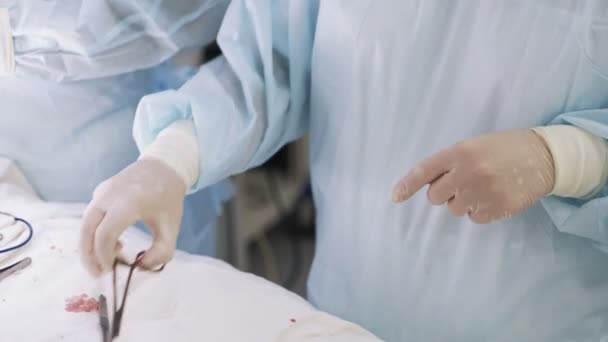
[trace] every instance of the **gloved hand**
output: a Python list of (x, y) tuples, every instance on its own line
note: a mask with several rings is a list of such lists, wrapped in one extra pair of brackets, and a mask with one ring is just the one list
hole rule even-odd
[(173, 257), (182, 216), (186, 185), (176, 172), (162, 161), (153, 159), (142, 159), (135, 162), (113, 177), (100, 184), (96, 189), (83, 217), (81, 236), (81, 255), (85, 266), (94, 276), (112, 270), (114, 261), (121, 249), (119, 238), (124, 231), (138, 220), (144, 221), (153, 232), (153, 244), (140, 261), (144, 268), (153, 268), (167, 262)]
[(552, 191), (555, 180), (555, 171), (552, 156), (543, 139), (530, 129), (489, 134), (463, 141), (437, 153), (421, 163), (402, 179), (394, 188), (393, 201), (400, 202), (407, 200), (421, 189), (424, 185), (429, 184), (428, 195), (429, 201), (435, 205), (447, 204), (449, 210), (453, 215), (462, 216), (467, 214), (474, 223), (487, 223), (500, 219), (509, 218), (529, 208), (540, 199)]

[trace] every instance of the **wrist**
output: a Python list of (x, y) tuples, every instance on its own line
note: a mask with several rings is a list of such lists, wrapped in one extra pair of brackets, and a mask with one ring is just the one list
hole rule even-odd
[(199, 154), (197, 141), (193, 122), (188, 120), (175, 121), (174, 123), (159, 133), (155, 140), (142, 151), (139, 160), (151, 159), (158, 160), (162, 162), (178, 174), (184, 183), (186, 190), (191, 188), (198, 181), (199, 169)]

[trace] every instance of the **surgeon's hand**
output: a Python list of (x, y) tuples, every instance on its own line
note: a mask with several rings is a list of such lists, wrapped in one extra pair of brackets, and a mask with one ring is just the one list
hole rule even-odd
[(139, 220), (144, 221), (152, 231), (153, 237), (152, 247), (145, 253), (140, 262), (143, 267), (152, 268), (167, 262), (173, 257), (182, 216), (186, 185), (176, 172), (161, 161), (153, 159), (143, 159), (135, 162), (113, 177), (105, 181), (96, 188), (92, 200), (86, 209), (83, 220), (81, 234), (81, 254), (85, 267), (95, 276), (111, 270), (115, 259), (120, 252), (121, 246), (119, 238), (124, 231)]
[(394, 189), (393, 198), (395, 202), (406, 201), (428, 183), (428, 200), (435, 205), (447, 204), (450, 213), (459, 216), (468, 215), (474, 223), (488, 223), (513, 216), (529, 208), (541, 198), (552, 192), (555, 180), (555, 171), (552, 157), (543, 139), (531, 130), (520, 130), (484, 135), (458, 143), (437, 153), (421, 163), (400, 180)]

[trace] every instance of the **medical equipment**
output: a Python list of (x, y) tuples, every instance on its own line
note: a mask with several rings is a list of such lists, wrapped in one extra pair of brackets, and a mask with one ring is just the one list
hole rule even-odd
[[(100, 325), (104, 342), (110, 341), (119, 336), (123, 316), (131, 280), (134, 271), (139, 265), (140, 260), (146, 252), (144, 251), (138, 253), (133, 263), (128, 263), (122, 258), (117, 258), (114, 264), (113, 269), (112, 284), (113, 282), (113, 313), (111, 327), (108, 323), (109, 321), (109, 317), (107, 309), (107, 301), (104, 295), (99, 295), (99, 309)], [(129, 270), (120, 306), (117, 309), (117, 299), (118, 293), (116, 289), (116, 270), (118, 265), (128, 266)], [(164, 269), (164, 265), (156, 270), (147, 270), (151, 272), (160, 272)]]
[(7, 229), (16, 228), (16, 224), (22, 224), (27, 228), (28, 234), (26, 238), (22, 241), (12, 246), (0, 249), (0, 254), (6, 253), (20, 248), (24, 246), (30, 242), (32, 238), (33, 234), (33, 229), (30, 223), (26, 220), (12, 215), (4, 212), (0, 212), (0, 247), (8, 244), (21, 235), (22, 230), (17, 231), (14, 229), (4, 234), (2, 230)]
[(32, 261), (32, 259), (28, 257), (25, 258), (20, 260), (15, 263), (4, 268), (0, 269), (0, 281), (1, 281), (17, 272), (26, 268), (31, 265)]
[(102, 333), (102, 342), (111, 342), (109, 319), (108, 314), (107, 301), (105, 295), (100, 295), (98, 303), (99, 307), (99, 311), (100, 325)]
[[(305, 323), (312, 317), (322, 314), (302, 298), (262, 278), (239, 271), (217, 259), (177, 251), (171, 263), (162, 271), (162, 275), (151, 272), (138, 272), (129, 287), (128, 309), (117, 340), (157, 342), (177, 341), (301, 341), (299, 323)], [(65, 310), (61, 299), (78, 297), (98, 300), (99, 294), (104, 294), (111, 301), (112, 273), (100, 278), (90, 277), (79, 262), (78, 233), (83, 205), (41, 201), (16, 167), (5, 168), (11, 172), (3, 172), (0, 166), (0, 208), (27, 218), (35, 230), (35, 237), (27, 247), (28, 256), (36, 261), (17, 277), (0, 282), (0, 322), (10, 322), (2, 325), (1, 340), (34, 342), (53, 341), (76, 342), (101, 340), (99, 328), (101, 317), (98, 312)], [(148, 250), (152, 241), (150, 236), (131, 226), (121, 238), (126, 258), (131, 263), (139, 250)], [(352, 325), (337, 318), (326, 316), (317, 326), (316, 332), (331, 337), (330, 341), (336, 341), (335, 329)], [(127, 277), (127, 269), (119, 265), (116, 281), (123, 286)], [(107, 324), (108, 337), (112, 335), (109, 316)], [(365, 341), (380, 341), (372, 336)], [(326, 321), (334, 322), (328, 327)]]

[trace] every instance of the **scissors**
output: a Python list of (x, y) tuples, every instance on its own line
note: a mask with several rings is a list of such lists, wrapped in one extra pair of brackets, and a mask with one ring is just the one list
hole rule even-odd
[[(99, 296), (99, 311), (100, 325), (102, 332), (103, 342), (109, 342), (119, 336), (120, 329), (125, 306), (132, 275), (134, 271), (139, 265), (140, 260), (146, 251), (143, 251), (138, 253), (133, 263), (129, 263), (120, 257), (116, 259), (113, 266), (113, 310), (112, 323), (110, 326), (110, 322), (107, 305), (107, 299), (103, 294)], [(117, 309), (116, 271), (118, 265), (129, 266), (129, 271), (128, 276), (120, 307)], [(150, 272), (161, 272), (165, 267), (164, 263), (158, 270), (144, 270)]]

